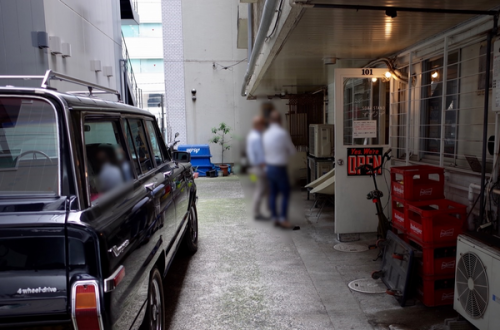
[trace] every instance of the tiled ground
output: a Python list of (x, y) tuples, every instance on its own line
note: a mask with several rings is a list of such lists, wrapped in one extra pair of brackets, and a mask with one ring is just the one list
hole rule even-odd
[[(232, 176), (225, 178), (197, 179), (199, 198), (198, 208), (199, 218), (199, 252), (192, 257), (181, 255), (176, 258), (165, 281), (165, 288), (167, 300), (167, 324), (170, 329), (332, 329), (339, 330), (392, 329), (439, 330), (443, 319), (457, 316), (451, 307), (433, 309), (418, 305), (401, 309), (393, 297), (386, 294), (365, 294), (351, 291), (346, 284), (355, 279), (369, 278), (372, 271), (379, 267), (380, 262), (372, 262), (377, 252), (345, 253), (332, 249), (336, 242), (333, 227), (334, 222), (333, 207), (326, 207), (321, 217), (315, 217), (316, 209), (309, 213), (310, 202), (306, 201), (305, 194), (297, 190), (292, 197), (290, 220), (302, 228), (297, 231), (284, 231), (273, 227), (271, 223), (254, 221), (249, 217), (247, 196), (252, 192), (249, 179)], [(374, 242), (374, 236), (362, 236), (363, 242)]]

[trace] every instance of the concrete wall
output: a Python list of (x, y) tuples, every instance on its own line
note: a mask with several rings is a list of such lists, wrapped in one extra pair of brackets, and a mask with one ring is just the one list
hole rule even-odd
[[(119, 60), (121, 56), (121, 28), (120, 5), (118, 0), (107, 1), (97, 0), (44, 0), (46, 29), (49, 36), (59, 36), (62, 42), (70, 42), (72, 49), (72, 57), (64, 58), (60, 55), (49, 55), (49, 68), (68, 75), (119, 90)], [(91, 71), (91, 60), (101, 60), (101, 66), (113, 66), (113, 77), (107, 77), (101, 72)], [(75, 85), (68, 87), (68, 89), (75, 90)]]
[[(237, 38), (238, 2), (231, 0), (214, 0), (210, 1), (182, 1), (183, 23), (185, 89), (187, 124), (187, 142), (183, 139), (181, 143), (199, 144), (206, 144), (212, 135), (211, 128), (223, 122), (233, 128), (232, 150), (224, 154), (224, 162), (238, 162), (246, 135), (250, 128), (252, 118), (259, 113), (259, 108), (262, 100), (247, 100), (240, 95), (241, 86), (247, 65), (247, 49), (237, 49)], [(212, 161), (216, 163), (221, 161), (221, 146), (211, 145), (213, 157)], [(287, 110), (286, 100), (276, 100), (275, 105), (283, 112)], [(196, 101), (191, 100), (191, 89), (196, 89)]]
[[(76, 0), (0, 0), (0, 43), (2, 47), (0, 54), (0, 74), (25, 75), (43, 75), (48, 68), (74, 77), (116, 89), (119, 87), (118, 60), (121, 56), (120, 9), (118, 0), (107, 1), (93, 0), (82, 1)], [(72, 53), (71, 57), (64, 58), (60, 55), (52, 55), (50, 49), (39, 49), (36, 35), (37, 31), (46, 31), (49, 36), (59, 36), (62, 42), (71, 43)], [(114, 73), (112, 77), (105, 77), (102, 71), (97, 73), (91, 71), (90, 60), (101, 60), (102, 67), (112, 65)], [(79, 90), (83, 88), (77, 86), (54, 82), (54, 86), (61, 90)], [(8, 83), (20, 86), (40, 86), (41, 81), (34, 81), (28, 82), (16, 80)]]
[[(43, 2), (38, 0), (19, 0), (15, 1), (7, 0), (0, 0), (0, 42), (2, 51), (0, 51), (0, 74), (5, 75), (40, 75), (44, 74), (48, 66), (48, 60), (49, 56), (47, 50), (37, 48), (37, 31), (45, 31), (45, 18), (43, 14), (44, 8)], [(0, 85), (10, 84), (20, 86), (40, 86), (41, 81), (23, 81), (21, 80), (9, 81), (2, 80)]]

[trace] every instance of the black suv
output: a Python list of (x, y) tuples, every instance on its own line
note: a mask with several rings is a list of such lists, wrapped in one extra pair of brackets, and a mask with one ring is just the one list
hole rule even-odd
[(196, 253), (198, 232), (196, 203), (196, 187), (193, 179), (189, 154), (176, 152), (166, 146), (153, 115), (137, 108), (96, 98), (62, 93), (47, 87), (51, 78), (62, 78), (49, 71), (42, 85), (47, 88), (0, 88), (0, 328), (73, 329), (84, 330), (123, 329), (163, 329), (165, 304), (162, 281), (179, 246), (183, 246), (188, 253)]

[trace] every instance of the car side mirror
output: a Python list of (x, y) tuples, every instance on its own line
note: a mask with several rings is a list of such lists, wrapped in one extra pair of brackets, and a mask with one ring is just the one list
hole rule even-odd
[(173, 159), (175, 162), (184, 163), (189, 163), (191, 160), (191, 156), (189, 152), (187, 152), (175, 151), (173, 154)]

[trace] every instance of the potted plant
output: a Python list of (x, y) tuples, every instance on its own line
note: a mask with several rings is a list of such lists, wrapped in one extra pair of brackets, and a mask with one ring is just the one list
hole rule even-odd
[(229, 139), (225, 136), (231, 131), (231, 128), (223, 122), (217, 127), (212, 128), (212, 132), (214, 135), (209, 141), (210, 143), (219, 144), (222, 150), (221, 159), (221, 163), (219, 166), (222, 171), (224, 176), (226, 176), (229, 174), (228, 169), (228, 165), (224, 164), (224, 152), (230, 149)]

